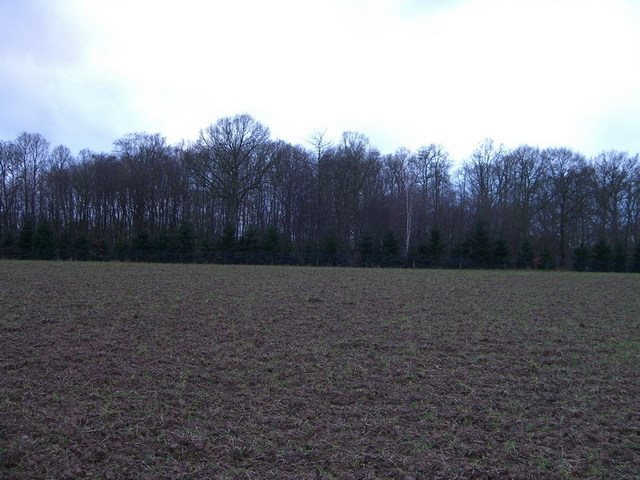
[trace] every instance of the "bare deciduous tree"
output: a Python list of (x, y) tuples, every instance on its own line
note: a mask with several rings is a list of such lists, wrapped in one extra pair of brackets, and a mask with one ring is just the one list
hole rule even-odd
[(566, 266), (569, 253), (568, 232), (574, 221), (585, 214), (589, 192), (588, 184), (590, 174), (588, 166), (584, 157), (568, 148), (553, 148), (544, 151), (549, 170), (550, 180), (550, 201), (549, 206), (554, 212), (553, 218), (558, 236), (559, 266)]
[(265, 175), (271, 166), (273, 156), (269, 155), (269, 149), (272, 148), (269, 129), (248, 115), (244, 114), (231, 117), (224, 117), (200, 132), (200, 136), (194, 147), (193, 153), (189, 158), (189, 165), (192, 173), (208, 190), (210, 194), (223, 200), (225, 204), (225, 222), (237, 231), (239, 226), (239, 214), (242, 203), (250, 192), (259, 188)]
[(417, 163), (415, 158), (408, 149), (399, 149), (396, 153), (385, 157), (385, 168), (390, 178), (393, 188), (391, 193), (399, 199), (403, 206), (404, 224), (404, 245), (403, 252), (406, 257), (408, 255), (411, 241), (413, 224), (413, 215), (416, 193), (416, 188), (419, 182), (420, 172), (417, 168)]
[(37, 214), (36, 210), (40, 179), (49, 157), (49, 142), (41, 135), (37, 133), (30, 133), (24, 132), (17, 139), (15, 143), (16, 155), (20, 181), (24, 215), (28, 217), (32, 223), (36, 222)]

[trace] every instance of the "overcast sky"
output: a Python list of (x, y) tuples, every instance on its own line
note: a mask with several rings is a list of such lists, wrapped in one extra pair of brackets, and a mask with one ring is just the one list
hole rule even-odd
[(302, 144), (314, 131), (323, 130), (334, 140), (345, 130), (361, 131), (384, 153), (434, 143), (442, 144), (456, 160), (464, 160), (485, 137), (511, 148), (525, 143), (542, 147), (569, 146), (589, 156), (611, 149), (640, 153), (640, 0), (186, 0), (0, 0), (0, 139), (11, 140), (23, 131), (42, 133), (53, 145), (66, 144), (74, 154), (83, 148), (110, 152), (113, 141), (130, 132), (162, 133), (171, 142), (196, 139), (200, 130), (224, 116), (247, 112), (270, 128), (274, 137)]

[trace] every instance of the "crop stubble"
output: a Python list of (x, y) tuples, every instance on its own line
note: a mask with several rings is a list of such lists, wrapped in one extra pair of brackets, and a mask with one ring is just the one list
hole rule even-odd
[(8, 478), (522, 478), (637, 478), (640, 474), (640, 275), (556, 272), (462, 271), (36, 262), (1, 261), (0, 266), (0, 478)]

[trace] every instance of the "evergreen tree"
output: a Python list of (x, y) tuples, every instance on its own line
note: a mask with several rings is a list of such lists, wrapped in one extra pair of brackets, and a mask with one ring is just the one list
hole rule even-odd
[(43, 259), (47, 259), (51, 257), (53, 248), (55, 247), (55, 240), (53, 232), (46, 221), (40, 223), (36, 229), (34, 235), (33, 234), (32, 246), (39, 251), (39, 257)]
[(590, 254), (589, 246), (582, 244), (574, 250), (574, 257), (573, 266), (575, 270), (582, 271), (588, 270)]
[(73, 253), (73, 257), (76, 259), (84, 259), (88, 258), (88, 254), (90, 249), (90, 243), (88, 239), (85, 235), (80, 235), (74, 240), (73, 247), (74, 252)]
[(365, 229), (362, 233), (360, 240), (358, 244), (358, 251), (360, 255), (360, 262), (365, 266), (369, 266), (369, 260), (371, 256), (374, 252), (374, 244), (373, 239), (369, 231)]
[(243, 233), (240, 238), (238, 242), (238, 246), (239, 250), (244, 251), (255, 251), (259, 250), (260, 246), (258, 231), (255, 227), (248, 227)]
[(338, 252), (338, 246), (337, 242), (335, 238), (331, 236), (329, 236), (324, 239), (322, 247), (322, 253), (326, 255), (336, 255)]
[(491, 248), (491, 243), (488, 235), (486, 231), (486, 227), (484, 221), (478, 221), (471, 238), (471, 246), (470, 257), (472, 261), (472, 266), (476, 268), (487, 268), (492, 264), (493, 258), (493, 252)]
[(5, 230), (2, 239), (1, 247), (11, 247), (13, 246), (15, 242), (15, 238), (12, 230)]
[(279, 239), (279, 248), (280, 252), (284, 254), (288, 254), (292, 252), (294, 247), (292, 240), (290, 237), (284, 235), (280, 235)]
[(469, 267), (470, 259), (471, 242), (467, 239), (466, 241), (460, 242), (456, 244), (452, 247), (451, 254), (452, 259), (456, 262), (460, 268), (465, 267)]
[(542, 262), (541, 264), (542, 268), (547, 270), (551, 270), (555, 269), (556, 265), (555, 266), (555, 261), (551, 252), (547, 245), (544, 245), (541, 254), (541, 258)]
[(632, 259), (631, 270), (633, 272), (640, 273), (640, 242), (639, 240), (636, 244), (633, 255)]
[(264, 235), (262, 240), (261, 249), (269, 253), (273, 253), (278, 251), (280, 246), (280, 234), (276, 226), (270, 225)]
[(626, 272), (627, 270), (628, 257), (626, 249), (622, 243), (617, 243), (614, 249), (613, 256), (613, 267), (616, 272)]
[(399, 255), (400, 249), (400, 245), (393, 231), (391, 230), (387, 230), (384, 235), (382, 242), (382, 252), (384, 255), (388, 255), (392, 256)]
[(194, 249), (194, 243), (195, 237), (193, 232), (193, 228), (190, 222), (186, 221), (182, 221), (179, 229), (175, 238), (175, 242), (178, 250), (184, 253), (192, 252)]
[(200, 240), (199, 250), (203, 252), (210, 252), (215, 250), (215, 244), (209, 237), (205, 237)]
[(77, 250), (85, 251), (89, 251), (90, 243), (86, 236), (82, 235), (81, 235), (76, 238), (76, 239), (73, 244), (73, 248)]
[(176, 249), (176, 245), (169, 237), (169, 236), (163, 233), (160, 233), (152, 238), (149, 243), (151, 249), (160, 251), (164, 251), (170, 249)]
[(427, 254), (431, 263), (436, 264), (440, 261), (444, 254), (445, 246), (442, 237), (442, 232), (437, 228), (435, 227), (431, 229), (430, 234), (429, 241), (427, 249)]
[(602, 237), (596, 244), (593, 249), (593, 255), (594, 263), (593, 261), (594, 270), (599, 271), (609, 271), (610, 269), (612, 257), (612, 250), (610, 246), (606, 240)]
[(217, 245), (217, 249), (221, 251), (232, 251), (236, 248), (236, 244), (235, 229), (232, 224), (227, 224), (224, 228), (221, 236), (218, 240)]
[(125, 259), (126, 254), (129, 248), (129, 243), (124, 240), (117, 240), (114, 245), (113, 250), (119, 260), (124, 261)]
[(100, 257), (105, 258), (109, 250), (109, 246), (108, 245), (104, 239), (100, 238), (93, 242), (92, 248)]
[[(132, 246), (134, 250), (149, 250), (152, 246), (149, 235), (146, 231), (140, 231), (134, 238), (132, 242)], [(84, 237), (80, 237), (84, 242), (82, 243), (86, 243), (86, 247), (88, 248), (88, 240)], [(77, 244), (75, 248), (80, 248)]]
[(63, 231), (60, 235), (57, 243), (58, 245), (58, 249), (61, 250), (65, 250), (69, 249), (70, 245), (70, 241), (69, 234), (67, 231)]
[(509, 262), (510, 252), (505, 240), (500, 237), (494, 244), (493, 254), (495, 265), (499, 268), (506, 268)]
[(358, 244), (358, 251), (362, 256), (366, 256), (370, 255), (374, 253), (374, 243), (371, 234), (368, 230), (362, 232), (360, 240)]
[(423, 243), (418, 246), (417, 251), (417, 260), (421, 266), (429, 266), (431, 265), (429, 260), (428, 251), (428, 244), (424, 243)]
[(516, 264), (518, 268), (530, 268), (533, 266), (534, 254), (533, 248), (529, 239), (527, 237), (522, 241)]
[(23, 249), (28, 249), (32, 248), (33, 244), (33, 238), (34, 234), (33, 225), (29, 218), (25, 218), (22, 227), (19, 232), (18, 236), (17, 243), (18, 248)]

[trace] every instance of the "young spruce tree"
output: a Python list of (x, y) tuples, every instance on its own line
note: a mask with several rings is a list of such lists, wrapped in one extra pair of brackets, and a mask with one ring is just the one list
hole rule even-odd
[(631, 271), (636, 273), (640, 273), (640, 242), (639, 240), (636, 244), (633, 255), (631, 265)]
[(593, 249), (593, 266), (594, 270), (599, 271), (609, 271), (610, 269), (612, 257), (612, 250), (608, 242), (604, 239), (600, 239), (596, 244)]
[(533, 248), (529, 239), (525, 238), (522, 243), (520, 249), (518, 256), (517, 263), (517, 268), (532, 268), (533, 266), (534, 253)]

